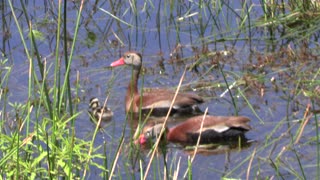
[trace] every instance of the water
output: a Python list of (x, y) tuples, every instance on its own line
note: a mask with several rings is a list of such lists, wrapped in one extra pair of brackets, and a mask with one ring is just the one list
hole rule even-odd
[[(272, 161), (281, 160), (283, 164), (279, 171), (286, 178), (294, 177), (288, 169), (294, 169), (299, 172), (299, 166), (295, 159), (297, 153), (302, 163), (315, 164), (315, 144), (309, 144), (309, 138), (315, 135), (314, 125), (307, 125), (302, 137), (301, 142), (292, 149), (285, 149), (300, 126), (299, 120), (303, 117), (304, 109), (309, 100), (300, 94), (296, 96), (288, 91), (284, 91), (283, 86), (295, 89), (295, 81), (289, 77), (297, 74), (293, 67), (300, 68), (298, 63), (287, 64), (281, 56), (273, 55), (274, 51), (281, 51), (282, 42), (271, 47), (269, 43), (258, 37), (268, 37), (268, 31), (254, 28), (250, 38), (247, 31), (237, 31), (237, 24), (241, 19), (229, 10), (228, 6), (238, 12), (242, 12), (242, 5), (226, 1), (222, 13), (208, 11), (214, 10), (214, 5), (210, 8), (199, 11), (198, 4), (190, 2), (181, 2), (172, 6), (173, 10), (165, 3), (137, 2), (136, 16), (127, 2), (118, 1), (113, 4), (117, 16), (122, 20), (131, 24), (130, 26), (116, 20), (98, 8), (112, 12), (110, 2), (100, 0), (96, 6), (89, 0), (84, 6), (71, 72), (71, 82), (75, 81), (77, 72), (80, 77), (80, 103), (77, 108), (82, 112), (76, 122), (77, 138), (90, 139), (95, 126), (91, 123), (87, 112), (89, 99), (94, 96), (103, 101), (108, 95), (108, 105), (114, 112), (114, 118), (104, 129), (105, 133), (99, 133), (96, 139), (95, 146), (99, 146), (106, 140), (108, 150), (114, 149), (118, 146), (123, 127), (126, 123), (124, 104), (124, 96), (131, 74), (130, 68), (109, 68), (110, 63), (116, 60), (127, 50), (135, 50), (141, 52), (143, 56), (143, 64), (146, 69), (143, 87), (164, 87), (173, 88), (177, 86), (185, 66), (190, 66), (198, 61), (202, 63), (195, 69), (186, 72), (183, 90), (192, 90), (206, 99), (205, 103), (200, 106), (203, 110), (208, 107), (209, 113), (213, 115), (235, 115), (235, 110), (228, 93), (220, 97), (227, 89), (220, 71), (215, 64), (219, 60), (226, 75), (226, 79), (230, 85), (236, 81), (240, 84), (232, 88), (238, 109), (238, 114), (250, 117), (253, 130), (247, 133), (248, 138), (257, 141), (248, 147), (224, 152), (208, 152), (200, 153), (194, 158), (192, 176), (196, 179), (220, 178), (224, 176), (244, 179), (250, 171), (249, 177), (271, 177), (277, 172), (272, 166), (269, 157)], [(0, 39), (2, 43), (1, 49), (8, 58), (13, 69), (8, 86), (9, 92), (7, 101), (23, 103), (27, 102), (28, 64), (15, 23), (12, 19), (6, 18), (6, 27), (11, 31), (11, 36), (7, 40), (3, 35)], [(33, 26), (44, 34), (44, 40), (38, 40), (40, 54), (45, 57), (48, 65), (52, 65), (55, 60), (54, 55), (56, 24), (57, 4), (28, 2), (27, 7)], [(187, 169), (188, 153), (178, 146), (171, 144), (168, 149), (168, 163), (175, 167), (180, 159), (180, 171), (178, 177), (182, 177)], [(128, 152), (124, 151), (119, 160), (119, 165), (116, 169), (117, 174), (128, 176), (128, 171), (121, 171), (127, 168), (135, 177), (139, 177), (138, 165), (134, 163), (130, 165), (126, 164)], [(68, 34), (73, 35), (76, 12), (79, 6), (78, 2), (68, 2), (68, 19), (67, 28)], [(217, 52), (227, 51), (228, 55), (202, 57), (202, 51)], [(28, 30), (24, 15), (20, 15), (18, 19), (26, 38)], [(260, 7), (255, 5), (251, 19), (259, 18), (262, 13)], [(125, 145), (129, 144), (131, 128), (127, 124), (125, 139)], [(315, 168), (305, 168), (308, 177), (315, 177)], [(179, 17), (194, 13), (199, 13), (182, 21), (177, 21)], [(101, 172), (97, 169), (93, 169), (89, 177), (93, 179)], [(261, 66), (268, 58), (275, 63)], [(22, 13), (20, 4), (15, 4), (18, 14)], [(147, 149), (141, 158), (148, 162)], [(112, 150), (106, 154), (111, 159), (115, 156)], [(163, 163), (161, 154), (158, 158), (161, 167)], [(284, 67), (293, 69), (289, 71), (284, 71)], [(151, 171), (150, 178), (157, 172)], [(251, 157), (253, 157), (252, 164), (248, 164)], [(272, 77), (276, 79), (275, 83), (271, 82)], [(6, 16), (10, 16), (8, 7)], [(276, 86), (280, 87), (280, 91), (276, 91)], [(311, 62), (317, 67), (319, 63)], [(276, 158), (279, 153), (284, 156)], [(54, 79), (49, 73), (49, 79)], [(271, 141), (275, 145), (268, 145)], [(53, 66), (50, 71), (53, 74)]]

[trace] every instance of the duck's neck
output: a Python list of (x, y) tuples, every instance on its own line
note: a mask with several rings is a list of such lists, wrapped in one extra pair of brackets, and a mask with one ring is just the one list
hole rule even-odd
[(126, 96), (126, 102), (131, 102), (127, 104), (127, 105), (126, 109), (129, 110), (130, 108), (134, 108), (135, 107), (131, 105), (134, 100), (134, 97), (139, 96), (138, 87), (138, 82), (141, 66), (139, 67), (134, 67), (133, 70), (131, 80), (128, 86)]

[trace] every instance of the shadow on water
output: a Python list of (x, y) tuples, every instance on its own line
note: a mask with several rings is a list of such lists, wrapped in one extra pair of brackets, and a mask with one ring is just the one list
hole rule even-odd
[[(75, 123), (76, 136), (81, 139), (90, 139), (96, 125), (89, 121), (88, 104), (91, 97), (98, 97), (102, 102), (108, 96), (108, 106), (114, 114), (111, 121), (107, 121), (94, 141), (99, 153), (104, 154), (107, 160), (114, 160), (121, 142), (125, 143), (118, 159), (114, 176), (134, 177), (138, 178), (149, 160), (149, 148), (135, 149), (133, 138), (137, 127), (144, 122), (144, 118), (140, 117), (134, 121), (125, 113), (124, 96), (131, 74), (129, 68), (110, 69), (109, 64), (120, 57), (127, 50), (136, 50), (142, 53), (144, 70), (140, 77), (139, 87), (165, 87), (175, 89), (185, 68), (188, 68), (181, 90), (196, 93), (205, 99), (205, 103), (200, 106), (201, 110), (208, 107), (210, 115), (243, 115), (250, 118), (253, 129), (245, 135), (256, 143), (238, 142), (200, 147), (192, 164), (192, 175), (195, 179), (229, 178), (271, 178), (275, 176), (285, 178), (308, 177), (315, 177), (319, 167), (317, 151), (318, 146), (317, 142), (319, 102), (319, 32), (310, 33), (305, 40), (302, 30), (313, 25), (292, 22), (288, 24), (279, 20), (278, 24), (260, 20), (268, 18), (265, 11), (273, 9), (247, 3), (223, 1), (215, 3), (211, 1), (205, 1), (201, 4), (191, 1), (165, 1), (155, 2), (148, 1), (129, 3), (121, 1), (86, 1), (81, 19), (70, 75), (71, 82), (76, 82), (79, 77), (79, 91), (72, 91), (76, 111), (80, 112)], [(2, 19), (1, 51), (9, 60), (1, 65), (0, 73), (3, 80), (8, 66), (12, 68), (10, 76), (2, 87), (0, 96), (2, 109), (1, 115), (9, 132), (21, 126), (23, 112), (17, 110), (27, 102), (29, 64), (22, 46), (18, 31), (7, 4), (3, 3)], [(38, 50), (48, 71), (46, 83), (49, 87), (54, 86), (54, 68), (58, 11), (56, 2), (35, 3), (27, 0), (25, 5), (34, 29), (41, 33), (41, 38), (37, 39)], [(148, 177), (169, 177), (179, 167), (178, 179), (190, 168), (188, 162), (194, 151), (193, 147), (184, 147), (174, 144), (170, 144), (162, 151), (166, 154), (157, 156), (153, 171), (149, 172)], [(80, 5), (78, 1), (68, 1), (67, 32), (70, 45), (73, 35), (76, 13)], [(23, 11), (20, 3), (15, 3), (17, 18), (23, 32), (28, 32), (28, 25), (23, 15)], [(107, 172), (93, 165), (89, 178), (97, 178), (101, 172)], [(168, 126), (173, 126), (184, 120), (172, 116)], [(113, 164), (99, 159), (97, 163), (109, 169)], [(44, 112), (39, 117), (45, 117), (49, 112)], [(41, 100), (33, 99), (35, 106)], [(290, 28), (298, 28), (295, 34)], [(62, 59), (64, 51), (58, 52)], [(33, 92), (37, 98), (38, 88)], [(162, 122), (161, 118), (152, 122)], [(36, 68), (36, 74), (41, 72)], [(31, 116), (38, 116), (31, 112)]]

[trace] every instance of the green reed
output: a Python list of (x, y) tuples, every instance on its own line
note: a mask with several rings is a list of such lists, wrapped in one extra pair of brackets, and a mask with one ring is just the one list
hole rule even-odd
[(7, 112), (7, 103), (4, 103), (8, 101), (7, 98), (8, 88), (9, 78), (11, 74), (12, 70), (12, 65), (8, 64), (8, 59), (1, 55), (0, 62), (0, 75), (1, 79), (0, 86), (1, 87), (0, 94), (0, 102), (4, 102), (0, 104), (2, 105), (2, 107), (1, 112), (2, 112), (0, 116), (3, 121), (1, 121), (0, 126), (0, 132), (4, 134), (6, 134), (7, 133), (5, 129), (6, 129), (5, 124), (6, 117), (5, 115)]
[[(46, 59), (41, 58), (38, 48), (38, 36), (33, 33), (41, 33), (33, 29), (33, 22), (29, 20), (29, 13), (23, 1), (20, 2), (23, 12), (23, 14), (29, 28), (30, 49), (27, 45), (26, 39), (15, 12), (15, 9), (11, 1), (8, 1), (17, 28), (29, 63), (28, 101), (26, 102), (26, 106), (16, 106), (19, 110), (23, 114), (17, 114), (16, 118), (23, 120), (17, 130), (12, 130), (12, 138), (7, 138), (1, 141), (0, 147), (3, 148), (5, 144), (11, 141), (11, 148), (8, 148), (2, 152), (2, 156), (0, 163), (2, 173), (9, 177), (13, 175), (16, 179), (26, 177), (30, 174), (32, 179), (41, 176), (45, 176), (53, 178), (58, 177), (62, 171), (66, 176), (71, 178), (80, 176), (81, 169), (74, 163), (83, 158), (88, 159), (93, 158), (82, 153), (87, 151), (85, 147), (88, 142), (75, 138), (74, 125), (74, 121), (80, 112), (74, 112), (69, 73), (73, 58), (74, 47), (76, 43), (80, 18), (81, 16), (82, 4), (80, 5), (75, 26), (74, 36), (70, 51), (67, 47), (67, 35), (64, 29), (64, 47), (65, 71), (61, 71), (60, 57), (59, 52), (61, 50), (59, 46), (60, 42), (60, 31), (62, 22), (66, 22), (67, 12), (67, 4), (64, 5), (63, 21), (61, 21), (62, 10), (62, 2), (58, 3), (58, 7), (56, 53), (56, 60), (55, 64), (48, 63)], [(49, 89), (47, 76), (52, 67), (54, 67), (54, 85)], [(2, 85), (5, 85), (9, 70), (3, 78)], [(79, 85), (77, 85), (75, 91), (77, 94)], [(43, 106), (47, 111), (43, 114)], [(36, 74), (37, 70), (40, 74), (40, 77)], [(30, 117), (33, 111), (35, 116)], [(45, 164), (49, 165), (46, 171)], [(2, 133), (2, 139), (6, 136)], [(33, 122), (34, 128), (30, 127)], [(90, 150), (95, 152), (95, 149)]]

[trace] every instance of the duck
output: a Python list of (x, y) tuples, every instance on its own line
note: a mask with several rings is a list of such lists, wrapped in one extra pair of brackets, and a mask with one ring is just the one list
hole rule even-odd
[(110, 108), (106, 107), (100, 106), (99, 99), (95, 97), (94, 97), (89, 100), (89, 112), (91, 120), (93, 120), (95, 122), (99, 121), (101, 117), (101, 121), (110, 121), (113, 116), (113, 113)]
[[(125, 53), (121, 58), (111, 63), (111, 67), (126, 65), (132, 66), (133, 70), (133, 74), (130, 83), (128, 84), (127, 91), (125, 97), (125, 108), (126, 112), (140, 113), (140, 109), (144, 113), (150, 113), (150, 110), (153, 115), (166, 115), (169, 109), (175, 94), (175, 91), (166, 89), (155, 88), (151, 88), (143, 92), (141, 96), (138, 90), (138, 81), (142, 64), (142, 55), (139, 53), (134, 51), (130, 51)], [(189, 93), (181, 93), (179, 92), (176, 98), (172, 108), (171, 115), (177, 113), (186, 114), (198, 114), (202, 112), (199, 108), (198, 105), (204, 102), (203, 98), (195, 94)]]
[[(218, 143), (238, 140), (240, 138), (246, 140), (245, 135), (246, 132), (252, 129), (250, 125), (249, 126), (250, 119), (244, 116), (217, 116), (207, 115), (204, 117), (203, 115), (199, 115), (190, 118), (183, 122), (171, 128), (165, 127), (165, 131), (164, 136), (160, 138), (165, 139), (169, 142), (178, 143), (185, 145), (196, 144), (200, 135), (200, 144)], [(164, 124), (157, 124), (155, 125), (147, 126), (143, 129), (141, 134), (135, 143), (138, 144), (143, 145), (145, 144), (154, 138), (158, 137)], [(201, 126), (203, 120), (203, 126)]]

